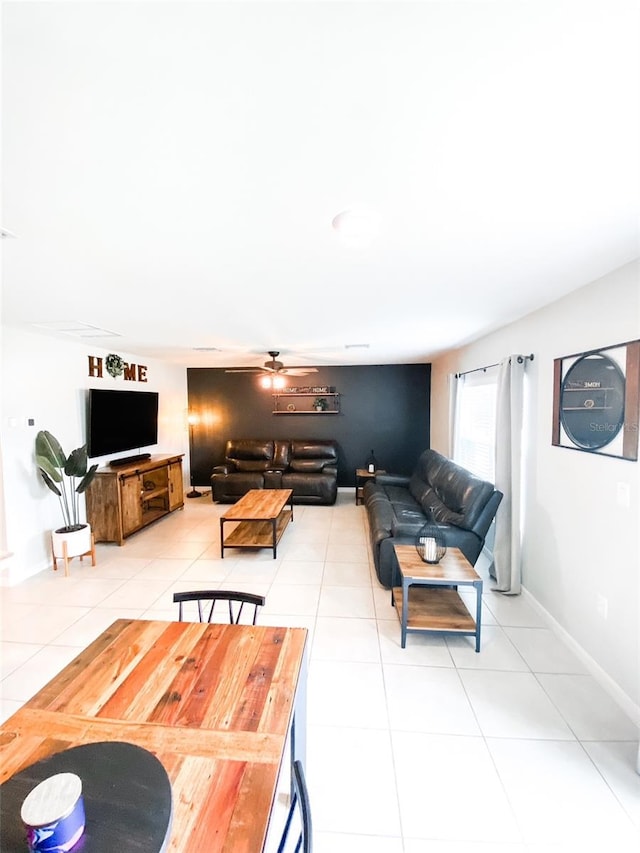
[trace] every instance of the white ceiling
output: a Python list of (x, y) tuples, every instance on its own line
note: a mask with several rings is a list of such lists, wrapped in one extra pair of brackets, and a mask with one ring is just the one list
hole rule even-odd
[[(92, 339), (99, 346), (194, 366), (260, 365), (273, 348), (288, 365), (420, 362), (473, 340), (621, 266), (639, 255), (640, 23), (638, 0), (426, 0), (251, 2), (136, 2), (74, 2), (3, 2), (3, 191), (1, 224), (18, 236), (3, 240), (3, 322), (23, 325), (81, 322), (118, 335)], [(381, 219), (378, 234), (369, 247), (344, 247), (330, 223), (337, 212), (364, 205)], [(194, 347), (219, 347), (223, 352), (197, 352)]]

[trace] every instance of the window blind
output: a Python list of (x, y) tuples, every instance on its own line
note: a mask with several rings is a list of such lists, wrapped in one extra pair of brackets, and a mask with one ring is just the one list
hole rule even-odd
[(490, 368), (484, 371), (463, 376), (458, 380), (454, 450), (454, 461), (482, 479), (494, 482), (495, 468), (494, 452), (495, 448), (496, 395), (497, 387), (497, 368)]

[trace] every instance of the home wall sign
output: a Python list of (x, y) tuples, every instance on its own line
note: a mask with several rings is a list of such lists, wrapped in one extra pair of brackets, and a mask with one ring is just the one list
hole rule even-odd
[(314, 394), (331, 393), (335, 392), (335, 386), (321, 385), (323, 386), (289, 386), (282, 389), (281, 393), (301, 394), (306, 393)]
[(589, 351), (554, 359), (554, 394), (552, 440), (553, 445), (636, 461), (638, 457), (638, 436), (640, 417), (640, 341), (633, 341), (598, 350)]
[(103, 378), (103, 368), (111, 377), (116, 378), (122, 376), (125, 381), (132, 381), (147, 382), (147, 366), (133, 363), (127, 363), (118, 355), (114, 353), (109, 353), (105, 358), (88, 355), (88, 375), (91, 377)]

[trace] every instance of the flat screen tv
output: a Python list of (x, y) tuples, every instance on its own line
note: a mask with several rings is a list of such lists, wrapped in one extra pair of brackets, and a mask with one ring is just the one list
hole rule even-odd
[(90, 389), (88, 401), (88, 457), (98, 457), (127, 450), (144, 448), (157, 443), (158, 437), (158, 393), (123, 390)]

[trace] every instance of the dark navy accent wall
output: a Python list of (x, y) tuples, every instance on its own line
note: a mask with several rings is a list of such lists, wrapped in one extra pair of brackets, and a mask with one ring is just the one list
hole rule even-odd
[(364, 466), (372, 448), (379, 466), (393, 473), (411, 473), (419, 453), (430, 445), (430, 364), (384, 365), (318, 367), (318, 373), (285, 378), (289, 386), (333, 386), (340, 395), (340, 414), (272, 414), (274, 403), (271, 392), (260, 387), (261, 374), (227, 373), (221, 368), (191, 368), (187, 370), (189, 411), (198, 415), (200, 422), (193, 429), (192, 468), (192, 485), (209, 487), (212, 467), (223, 461), (226, 441), (231, 438), (302, 438), (335, 439), (340, 447), (338, 485), (354, 485), (354, 469)]

